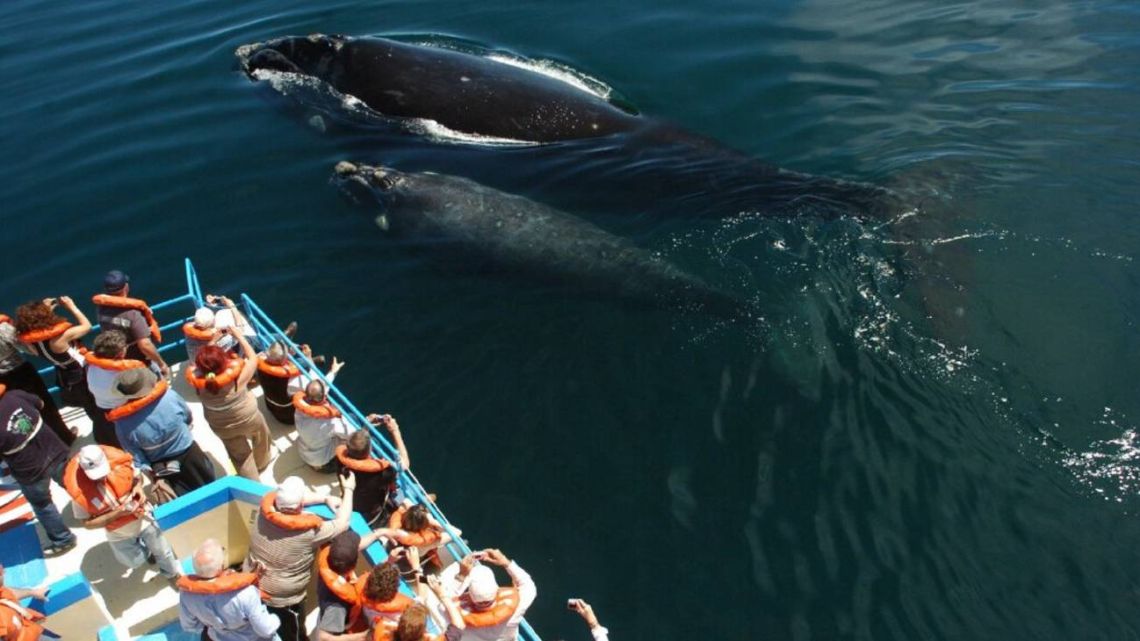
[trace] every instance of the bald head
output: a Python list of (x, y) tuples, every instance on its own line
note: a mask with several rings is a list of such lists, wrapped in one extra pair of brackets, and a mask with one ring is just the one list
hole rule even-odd
[(214, 539), (206, 539), (195, 551), (192, 561), (194, 571), (197, 576), (204, 578), (213, 578), (219, 575), (225, 567), (224, 550), (219, 542)]
[(275, 342), (270, 345), (266, 352), (266, 361), (271, 364), (278, 365), (284, 364), (286, 360), (286, 351), (280, 342)]
[(319, 404), (324, 402), (326, 397), (325, 388), (322, 382), (318, 380), (313, 380), (306, 385), (305, 392), (305, 400), (311, 404)]

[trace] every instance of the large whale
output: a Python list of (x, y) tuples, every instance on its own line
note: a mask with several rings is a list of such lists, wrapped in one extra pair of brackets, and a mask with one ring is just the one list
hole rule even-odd
[[(733, 214), (749, 207), (763, 213), (794, 214), (807, 209), (827, 216), (848, 214), (860, 217), (876, 217), (894, 209), (891, 192), (876, 186), (789, 171), (755, 159), (709, 138), (652, 118), (636, 115), (579, 86), (519, 65), (438, 46), (414, 44), (374, 37), (360, 38), (320, 34), (303, 37), (284, 37), (242, 46), (235, 51), (242, 69), (253, 79), (263, 78), (262, 72), (277, 72), (315, 79), (343, 96), (355, 98), (376, 116), (405, 123), (434, 123), (474, 140), (491, 139), (528, 143), (598, 142), (598, 147), (583, 154), (593, 164), (601, 157), (613, 159), (604, 169), (613, 176), (612, 185), (635, 184), (639, 193), (657, 193), (664, 199), (692, 202), (714, 199), (724, 203), (718, 213)], [(627, 137), (614, 145), (613, 136)]]
[(524, 197), (498, 191), (465, 178), (433, 173), (415, 173), (342, 161), (335, 166), (333, 181), (357, 202), (378, 202), (382, 211), (382, 227), (394, 235), (419, 240), (452, 243), (467, 256), (502, 269), (551, 282), (576, 291), (616, 296), (627, 301), (664, 307), (697, 310), (732, 318), (749, 315), (751, 307), (728, 293), (716, 289), (670, 263), (593, 224)]

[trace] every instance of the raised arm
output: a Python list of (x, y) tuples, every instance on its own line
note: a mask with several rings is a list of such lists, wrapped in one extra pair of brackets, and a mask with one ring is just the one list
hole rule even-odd
[(225, 329), (230, 335), (234, 337), (241, 349), (244, 359), (243, 367), (236, 382), (238, 388), (243, 388), (249, 384), (257, 370), (257, 353), (237, 326), (230, 326)]
[(410, 469), (410, 459), (397, 422), (395, 418), (388, 414), (379, 415), (377, 414), (371, 414), (367, 416), (368, 421), (374, 426), (379, 427), (383, 426), (387, 429), (397, 449), (399, 459), (398, 463), (401, 469)]
[(52, 346), (55, 351), (61, 351), (67, 347), (72, 342), (81, 338), (90, 332), (92, 328), (92, 324), (86, 316), (75, 304), (72, 298), (65, 296), (60, 296), (58, 300), (60, 304), (64, 306), (75, 319), (78, 322), (52, 342)]

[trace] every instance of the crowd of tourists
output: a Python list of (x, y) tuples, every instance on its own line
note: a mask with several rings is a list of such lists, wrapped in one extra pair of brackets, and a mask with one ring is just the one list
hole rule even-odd
[[(368, 414), (369, 425), (356, 425), (331, 402), (324, 382), (299, 370), (281, 341), (255, 349), (249, 324), (229, 298), (212, 296), (183, 328), (188, 359), (185, 376), (213, 433), (219, 437), (237, 474), (256, 481), (272, 459), (270, 429), (251, 390), (260, 384), (268, 412), (279, 422), (295, 426), (298, 456), (317, 473), (336, 475), (341, 496), (314, 493), (299, 476), (289, 476), (263, 498), (251, 531), (248, 557), (231, 568), (219, 541), (207, 539), (192, 553), (193, 574), (184, 575), (153, 514), (153, 506), (206, 485), (216, 478), (214, 466), (193, 437), (193, 417), (185, 400), (171, 385), (171, 369), (157, 349), (163, 338), (152, 310), (142, 299), (131, 296), (129, 276), (117, 269), (105, 275), (103, 292), (92, 297), (101, 330), (87, 350), (82, 341), (94, 325), (69, 296), (30, 302), (0, 320), (0, 453), (46, 534), (45, 556), (64, 554), (78, 542), (50, 498), (51, 481), (66, 489), (76, 518), (87, 529), (103, 529), (115, 560), (131, 569), (149, 562), (180, 591), (180, 626), (213, 641), (306, 640), (304, 600), (315, 581), (318, 604), (317, 641), (422, 641), (433, 628), (447, 641), (511, 641), (538, 591), (529, 574), (497, 548), (478, 551), (444, 567), (440, 552), (460, 531), (437, 522), (427, 505), (414, 503), (402, 493), (398, 472), (411, 464), (396, 418), (389, 415)], [(3, 569), (0, 565), (0, 639), (38, 640), (43, 616), (16, 603), (25, 596), (47, 597), (46, 591), (3, 587)], [(78, 432), (66, 424), (48, 387), (24, 355), (35, 355), (51, 363), (63, 405), (81, 407), (92, 422), (92, 443), (70, 453)], [(581, 616), (597, 641), (608, 637), (587, 602), (571, 598), (567, 607)], [(397, 452), (396, 462), (373, 454), (371, 427), (386, 429)], [(358, 575), (361, 553), (375, 543), (386, 549), (386, 559)], [(363, 537), (348, 527), (353, 512), (360, 514), (372, 531)], [(329, 521), (303, 509), (324, 503), (336, 515)], [(334, 358), (325, 379), (331, 382), (344, 364)], [(511, 584), (502, 588), (493, 567), (501, 568)]]

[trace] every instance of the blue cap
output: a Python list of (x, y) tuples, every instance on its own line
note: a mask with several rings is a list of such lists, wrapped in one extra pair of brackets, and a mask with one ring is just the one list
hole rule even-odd
[(123, 289), (129, 282), (129, 276), (120, 270), (112, 270), (107, 273), (104, 279), (104, 288), (106, 293), (114, 293)]

